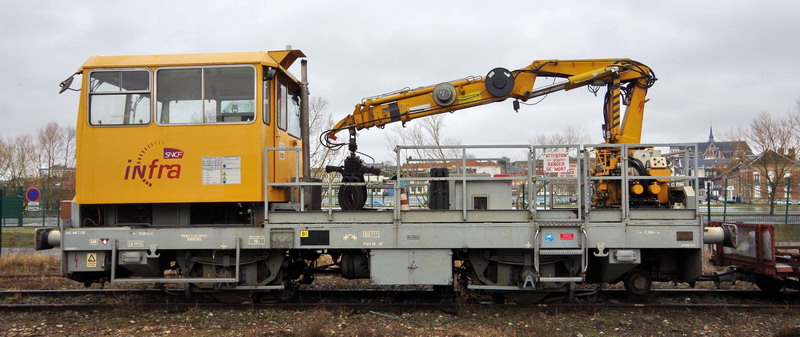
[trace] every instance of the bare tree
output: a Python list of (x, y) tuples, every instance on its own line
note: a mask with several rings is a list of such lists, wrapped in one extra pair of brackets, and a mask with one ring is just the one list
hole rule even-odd
[[(462, 144), (459, 140), (445, 136), (444, 132), (446, 124), (445, 119), (445, 115), (434, 115), (420, 119), (419, 123), (415, 123), (410, 127), (403, 127), (394, 124), (384, 136), (392, 158), (395, 158), (395, 147), (400, 146), (454, 146)], [(410, 150), (407, 154), (415, 158), (438, 159), (444, 161), (455, 158), (459, 158), (462, 154), (456, 149), (449, 149), (438, 148), (434, 149), (416, 149)]]
[[(37, 132), (36, 144), (38, 156), (37, 164), (38, 164), (40, 168), (49, 170), (57, 165), (57, 160), (62, 157), (63, 141), (63, 132), (60, 126), (56, 122), (51, 122)], [(46, 172), (41, 172), (46, 170), (40, 170), (40, 176)]]
[[(400, 156), (407, 156), (416, 159), (433, 159), (442, 166), (448, 166), (445, 164), (453, 159), (460, 158), (462, 154), (458, 149), (439, 148), (442, 146), (455, 146), (460, 145), (460, 141), (453, 138), (446, 137), (445, 132), (445, 115), (433, 115), (421, 119), (407, 128), (400, 125), (392, 125), (386, 134), (384, 134), (392, 158), (396, 158), (395, 148), (398, 146), (437, 146), (436, 148), (428, 149), (410, 149), (402, 152)], [(426, 194), (420, 192), (425, 190), (419, 186), (411, 186), (411, 196), (417, 200), (419, 204), (423, 205), (428, 203)], [(423, 171), (415, 170), (401, 173), (406, 174), (427, 176), (428, 172)], [(448, 169), (460, 171), (461, 165), (454, 167)]]
[(329, 130), (333, 127), (334, 123), (332, 116), (327, 110), (328, 102), (324, 97), (318, 96), (312, 96), (309, 101), (309, 115), (310, 143), (311, 147), (310, 151), (311, 167), (312, 176), (325, 181), (332, 179), (335, 175), (325, 173), (325, 166), (337, 164), (342, 161), (347, 152), (343, 150), (334, 150), (324, 146), (320, 141), (319, 137), (324, 131)]
[(790, 119), (792, 123), (792, 125), (796, 133), (800, 133), (800, 100), (799, 98), (796, 102), (794, 111), (790, 113)]
[(2, 138), (0, 138), (0, 180), (8, 179), (8, 175), (9, 165), (11, 159), (12, 151), (12, 144), (7, 142)]
[(753, 182), (753, 188), (760, 191), (761, 186), (766, 186), (770, 214), (774, 214), (774, 204), (778, 191), (783, 189), (785, 179), (797, 165), (795, 155), (790, 155), (798, 145), (799, 138), (791, 115), (775, 116), (767, 112), (763, 111), (752, 120), (748, 126), (738, 128), (730, 131), (725, 135), (729, 139), (746, 141), (759, 155), (753, 160), (744, 163), (757, 174), (762, 181)]
[(25, 179), (32, 176), (33, 166), (36, 158), (34, 152), (35, 147), (31, 135), (23, 135), (17, 137), (11, 145), (11, 151), (10, 160), (7, 166), (9, 182), (12, 185), (21, 186)]
[(75, 151), (76, 131), (75, 127), (71, 126), (63, 128), (63, 153), (64, 159), (63, 163), (65, 167), (70, 168), (75, 168)]
[(529, 139), (530, 144), (547, 145), (555, 145), (582, 144), (589, 143), (591, 139), (588, 135), (581, 130), (569, 126), (568, 128), (560, 132), (548, 134), (538, 134), (533, 138)]

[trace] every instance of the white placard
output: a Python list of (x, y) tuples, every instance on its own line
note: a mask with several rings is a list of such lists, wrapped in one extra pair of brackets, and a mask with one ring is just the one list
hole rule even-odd
[(544, 171), (547, 173), (558, 173), (562, 172), (565, 173), (569, 171), (569, 159), (568, 152), (564, 151), (557, 152), (549, 152), (544, 154)]
[(202, 184), (206, 185), (211, 184), (223, 184), (227, 185), (236, 184), (241, 184), (241, 157), (237, 156), (221, 156), (217, 157), (202, 157)]

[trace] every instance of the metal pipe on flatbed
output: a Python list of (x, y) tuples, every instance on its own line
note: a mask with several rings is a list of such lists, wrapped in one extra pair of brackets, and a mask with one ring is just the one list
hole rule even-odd
[(736, 236), (737, 228), (734, 224), (724, 224), (719, 227), (705, 227), (703, 233), (703, 244), (721, 244), (725, 247), (735, 248), (737, 244)]

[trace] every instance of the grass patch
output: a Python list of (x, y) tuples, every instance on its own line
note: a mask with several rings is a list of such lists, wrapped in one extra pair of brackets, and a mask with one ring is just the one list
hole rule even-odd
[[(16, 254), (10, 254), (0, 257), (0, 276), (8, 276), (6, 277), (0, 277), (0, 289), (54, 289), (77, 288), (80, 284), (61, 277), (52, 277), (51, 275), (60, 274), (60, 257), (52, 255)], [(20, 277), (7, 277), (13, 275)]]
[(2, 248), (33, 248), (34, 234), (36, 227), (4, 227), (2, 230)]

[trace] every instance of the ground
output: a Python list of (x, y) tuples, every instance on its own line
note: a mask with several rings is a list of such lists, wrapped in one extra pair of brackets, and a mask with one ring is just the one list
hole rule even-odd
[(220, 309), (193, 309), (182, 312), (163, 312), (121, 305), (119, 309), (105, 312), (98, 311), (49, 313), (29, 312), (7, 312), (0, 316), (0, 324), (3, 328), (2, 336), (151, 336), (171, 335), (214, 336), (549, 336), (744, 336), (797, 336), (800, 331), (800, 318), (795, 311), (784, 310), (758, 311), (701, 310), (605, 309), (598, 311), (587, 309), (572, 309), (568, 311), (522, 308), (467, 310), (458, 314), (436, 311), (390, 312), (307, 310), (244, 309), (240, 310)]
[[(159, 336), (163, 335), (190, 336), (549, 336), (770, 336), (800, 336), (800, 311), (793, 309), (661, 309), (642, 308), (568, 309), (517, 307), (468, 309), (457, 313), (432, 310), (409, 310), (400, 312), (312, 309), (308, 310), (248, 309), (192, 309), (167, 312), (137, 305), (135, 299), (123, 296), (107, 298), (111, 303), (120, 303), (114, 310), (49, 312), (7, 311), (0, 314), (0, 336)], [(7, 254), (0, 259), (0, 275), (45, 275), (58, 273), (59, 256), (20, 254)], [(82, 288), (81, 284), (58, 277), (42, 276), (19, 278), (0, 277), (0, 289), (49, 289)], [(4, 244), (31, 244), (32, 231), (25, 228), (19, 232), (4, 230)], [(25, 303), (23, 298), (6, 298), (17, 303)], [(737, 283), (736, 288), (748, 285)]]

